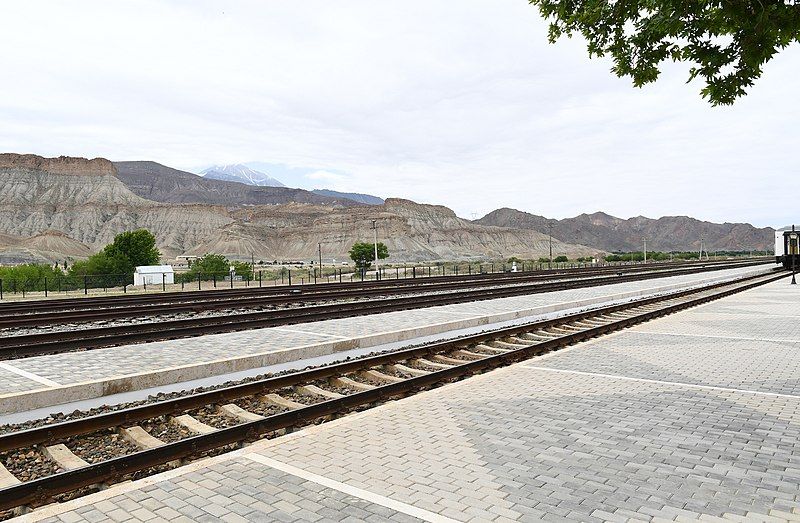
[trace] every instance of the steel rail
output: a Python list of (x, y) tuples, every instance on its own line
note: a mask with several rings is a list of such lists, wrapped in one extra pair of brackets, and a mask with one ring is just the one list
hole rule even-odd
[[(546, 283), (538, 283), (508, 287), (459, 291), (451, 293), (380, 299), (366, 302), (350, 302), (245, 313), (233, 315), (215, 316), (116, 326), (79, 329), (0, 337), (0, 359), (12, 359), (37, 355), (58, 353), (74, 350), (87, 350), (123, 344), (139, 343), (261, 328), (403, 310), (447, 304), (460, 303), (546, 292), (658, 278), (661, 274), (657, 273), (641, 273), (619, 276), (587, 278)], [(698, 268), (688, 268), (671, 272), (670, 275), (683, 275), (706, 271)]]
[(666, 271), (688, 267), (713, 267), (722, 266), (734, 268), (769, 263), (765, 260), (727, 261), (720, 262), (660, 263), (643, 266), (607, 266), (557, 270), (442, 276), (396, 279), (387, 279), (376, 281), (296, 285), (276, 287), (256, 287), (241, 289), (227, 289), (184, 292), (166, 292), (157, 294), (40, 300), (0, 303), (0, 313), (28, 315), (32, 316), (52, 312), (85, 311), (101, 309), (174, 304), (212, 304), (216, 301), (226, 302), (241, 298), (276, 297), (291, 297), (299, 292), (308, 293), (359, 292), (368, 289), (384, 288), (390, 290), (406, 287), (434, 286), (460, 283), (464, 285), (477, 284), (490, 285), (503, 280), (502, 284), (552, 278), (568, 278), (572, 276), (599, 274), (610, 272), (630, 272), (660, 270)]
[[(231, 299), (218, 299), (207, 301), (183, 302), (169, 305), (167, 310), (163, 310), (164, 304), (159, 302), (136, 305), (127, 305), (110, 309), (98, 308), (23, 314), (9, 314), (4, 318), (0, 318), (0, 329), (33, 327), (57, 324), (89, 322), (169, 313), (206, 311), (263, 306), (279, 306), (303, 303), (309, 301), (330, 301), (381, 296), (439, 292), (472, 288), (482, 288), (501, 285), (510, 286), (529, 284), (533, 282), (564, 281), (571, 279), (587, 279), (607, 274), (608, 270), (600, 272), (583, 272), (576, 274), (538, 275), (518, 280), (500, 281), (484, 280), (472, 282), (453, 281), (430, 285), (424, 282), (414, 286), (406, 285), (398, 287), (373, 287), (362, 289), (333, 290), (325, 289), (294, 289), (290, 294), (247, 296)], [(750, 264), (740, 264), (731, 266), (691, 267), (692, 270), (713, 271), (750, 266)], [(646, 272), (666, 277), (686, 268), (662, 268)], [(645, 271), (623, 271), (622, 274), (645, 274)]]
[[(656, 301), (669, 301), (691, 294), (701, 294), (696, 298), (672, 304), (505, 353), (465, 362), (459, 365), (334, 399), (227, 428), (219, 429), (209, 434), (199, 435), (150, 449), (8, 487), (0, 490), (0, 510), (7, 510), (24, 505), (45, 503), (57, 495), (84, 487), (116, 480), (136, 472), (179, 460), (221, 447), (253, 440), (264, 434), (309, 422), (322, 417), (344, 413), (354, 408), (401, 396), (448, 381), (503, 366), (569, 345), (765, 284), (786, 277), (786, 272), (776, 275), (751, 277), (738, 280), (610, 307), (617, 310), (634, 309)], [(262, 391), (314, 380), (392, 361), (398, 361), (438, 349), (462, 346), (542, 328), (542, 322), (536, 322), (433, 345), (291, 374), (235, 387), (237, 395), (246, 390), (253, 395)], [(97, 421), (108, 422), (113, 426), (139, 420), (141, 415), (155, 416), (178, 411), (160, 411), (154, 404), (11, 434), (0, 437), (0, 448), (9, 449), (9, 442), (31, 444), (44, 434), (63, 437), (69, 430), (61, 432), (64, 427), (100, 428)], [(610, 308), (602, 308), (545, 322), (571, 323), (585, 317), (608, 314)], [(237, 397), (221, 395), (219, 390), (197, 396), (216, 402)], [(193, 397), (164, 401), (174, 407), (192, 405)], [(731, 287), (712, 294), (708, 291), (725, 286)]]

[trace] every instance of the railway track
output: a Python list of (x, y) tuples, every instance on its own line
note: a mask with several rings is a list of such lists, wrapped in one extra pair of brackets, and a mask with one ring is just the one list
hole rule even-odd
[[(18, 335), (7, 335), (0, 338), (0, 359), (4, 360), (76, 350), (88, 350), (125, 344), (139, 343), (286, 325), (449, 304), (475, 301), (627, 282), (661, 277), (665, 274), (660, 271), (637, 272), (627, 274), (615, 274), (565, 280), (528, 283), (511, 286), (459, 290), (417, 295), (354, 301), (234, 314), (99, 327), (88, 326), (72, 330), (64, 330)], [(730, 266), (699, 267), (695, 266), (668, 271), (671, 276), (726, 269)], [(299, 299), (310, 299), (306, 296)]]
[(620, 273), (626, 274), (661, 271), (669, 272), (688, 268), (710, 270), (757, 265), (765, 261), (754, 261), (654, 264), (649, 266), (603, 267), (522, 273), (483, 274), (389, 280), (373, 282), (294, 286), (274, 288), (262, 288), (168, 293), (153, 295), (121, 296), (90, 298), (41, 300), (32, 302), (0, 304), (0, 329), (43, 326), (55, 323), (85, 322), (133, 317), (163, 313), (166, 309), (171, 313), (229, 309), (233, 308), (290, 305), (310, 301), (329, 301), (368, 297), (444, 291), (505, 285), (514, 285), (555, 280), (583, 278)]
[[(673, 293), (480, 334), (277, 376), (200, 393), (0, 435), (0, 456), (4, 465), (0, 472), (0, 509), (6, 511), (24, 506), (38, 506), (73, 493), (157, 471), (185, 460), (319, 421), (519, 361), (761, 285), (788, 276), (787, 272), (775, 272)], [(126, 443), (111, 445), (120, 455), (108, 456), (92, 451), (112, 440)], [(23, 482), (14, 474), (34, 470)], [(40, 464), (44, 457), (50, 469)]]

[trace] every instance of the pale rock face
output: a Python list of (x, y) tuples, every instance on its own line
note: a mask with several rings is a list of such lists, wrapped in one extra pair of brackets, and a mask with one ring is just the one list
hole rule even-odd
[[(263, 260), (316, 260), (318, 244), (322, 244), (323, 258), (347, 259), (347, 252), (355, 241), (373, 241), (372, 219), (378, 220), (378, 238), (389, 247), (392, 262), (444, 259), (475, 259), (544, 256), (548, 251), (548, 236), (532, 230), (483, 226), (458, 217), (447, 207), (418, 204), (407, 200), (389, 199), (382, 205), (349, 207), (292, 203), (277, 205), (227, 205), (158, 203), (136, 195), (117, 177), (113, 164), (104, 160), (88, 160), (69, 158), (48, 159), (26, 155), (1, 155), (0, 176), (0, 262), (3, 248), (23, 249), (38, 256), (58, 260), (67, 257), (80, 258), (97, 251), (122, 231), (146, 228), (154, 234), (166, 260), (180, 254), (217, 253), (236, 258)], [(553, 254), (594, 255), (597, 249), (557, 241), (553, 242)]]
[(92, 176), (116, 175), (116, 170), (111, 161), (101, 158), (97, 158), (92, 160), (63, 156), (56, 158), (46, 158), (32, 154), (0, 153), (0, 169), (16, 169), (34, 171), (39, 171), (51, 174), (65, 175)]

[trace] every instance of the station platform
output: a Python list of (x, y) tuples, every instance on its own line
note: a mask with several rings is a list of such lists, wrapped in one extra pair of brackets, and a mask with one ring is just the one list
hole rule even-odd
[(391, 347), (391, 343), (432, 341), (431, 336), (451, 337), (454, 330), (479, 328), (508, 321), (528, 321), (558, 312), (603, 305), (612, 302), (770, 271), (772, 266), (758, 266), (593, 287), (355, 317), (205, 336), (19, 359), (0, 363), (0, 423), (23, 421), (7, 415), (44, 409), (34, 414), (44, 417), (54, 411), (46, 409), (58, 405), (68, 405), (69, 411), (103, 404), (73, 404), (85, 400), (105, 397), (108, 403), (118, 403), (146, 398), (148, 394), (204, 386), (278, 370), (277, 365), (293, 361), (298, 369), (319, 362), (312, 359), (336, 354), (335, 358)]
[(800, 288), (782, 280), (613, 334), (271, 440), (260, 441), (242, 449), (22, 516), (19, 521), (73, 522), (96, 521), (496, 521), (800, 521), (800, 297)]

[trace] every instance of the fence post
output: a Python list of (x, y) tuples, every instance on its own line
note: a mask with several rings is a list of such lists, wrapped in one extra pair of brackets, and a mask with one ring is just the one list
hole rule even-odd
[(214, 274), (212, 275), (213, 283), (213, 287), (216, 288), (217, 286), (216, 278), (216, 274)]
[(260, 269), (258, 273), (259, 277), (259, 288), (263, 287), (262, 286), (262, 272)]
[(44, 277), (44, 289), (45, 297), (49, 296), (48, 295), (47, 283), (47, 279), (48, 278)]
[(292, 285), (291, 280), (291, 268), (289, 268), (288, 271), (288, 285), (290, 286)]
[(201, 287), (201, 274), (199, 271), (197, 277), (198, 286), (198, 290), (202, 290)]
[(123, 286), (124, 293), (127, 293), (127, 283), (124, 283)]
[(339, 269), (339, 283), (342, 283), (342, 271), (343, 270)]
[(88, 295), (88, 278), (85, 274), (84, 279), (84, 294), (87, 295)]
[(165, 290), (165, 284), (166, 274), (164, 273), (162, 273), (162, 292), (166, 291)]
[(4, 299), (3, 298), (3, 281), (4, 280), (0, 279), (0, 300)]

